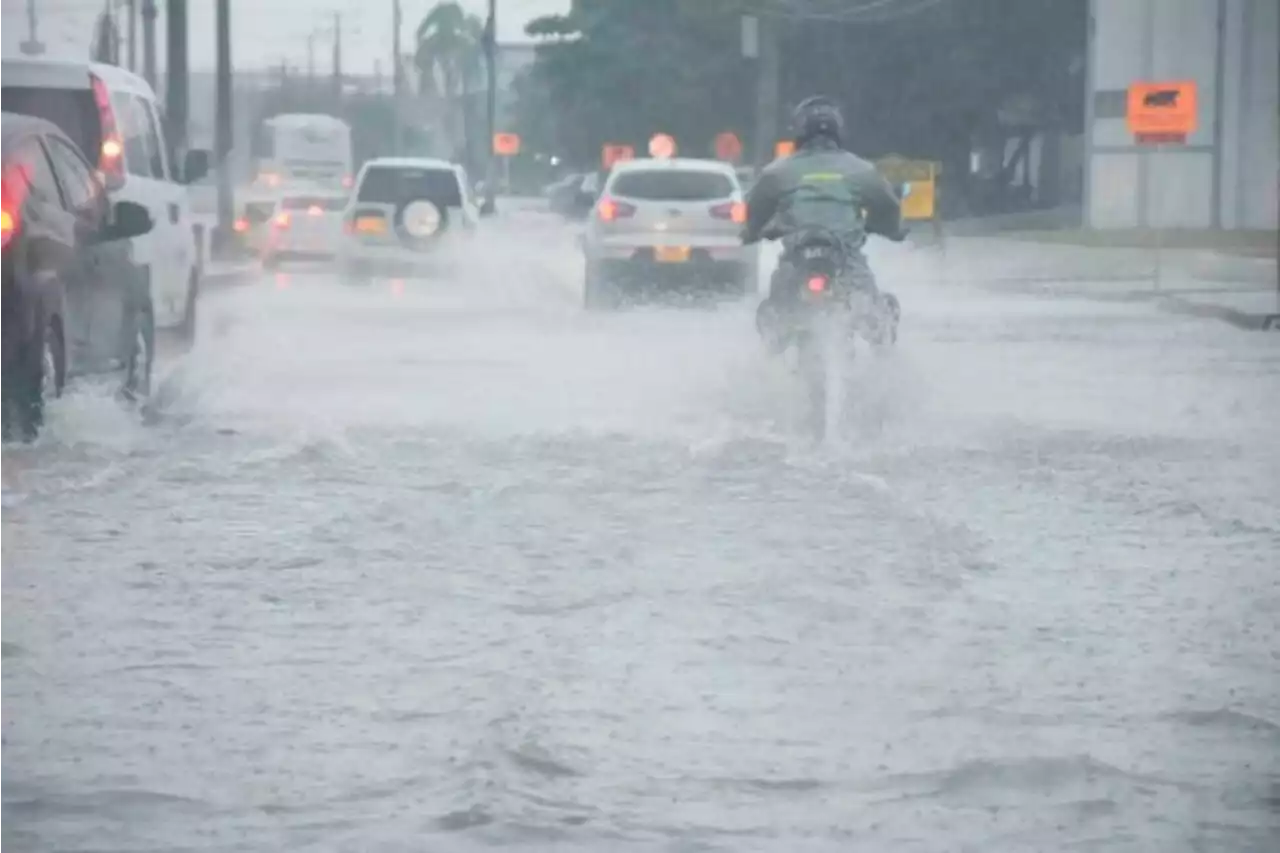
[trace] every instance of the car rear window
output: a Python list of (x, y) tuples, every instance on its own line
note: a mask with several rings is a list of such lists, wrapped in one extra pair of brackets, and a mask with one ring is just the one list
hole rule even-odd
[(734, 195), (735, 184), (723, 173), (707, 171), (654, 170), (650, 171), (629, 171), (618, 174), (610, 188), (610, 193), (617, 196), (642, 200), (681, 201), (703, 201), (724, 198)]
[(300, 196), (296, 197), (286, 197), (281, 202), (281, 207), (286, 210), (304, 210), (316, 206), (327, 211), (340, 211), (345, 208), (346, 202), (345, 198), (335, 197), (313, 196)]
[(452, 170), (440, 169), (378, 166), (368, 168), (358, 190), (357, 201), (384, 204), (398, 204), (424, 198), (442, 207), (461, 207), (462, 202), (456, 174)]
[(244, 208), (244, 217), (246, 221), (252, 224), (259, 224), (270, 219), (275, 207), (274, 202), (252, 202), (246, 204)]
[(91, 91), (87, 88), (82, 90), (4, 85), (0, 91), (4, 111), (42, 118), (54, 124), (66, 133), (91, 163), (97, 163), (97, 153), (101, 147), (101, 134), (98, 113)]

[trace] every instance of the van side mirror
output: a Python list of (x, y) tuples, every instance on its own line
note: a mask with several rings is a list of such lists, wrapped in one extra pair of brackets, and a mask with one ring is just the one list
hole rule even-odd
[(206, 150), (194, 149), (186, 152), (184, 159), (182, 173), (182, 183), (192, 184), (201, 180), (209, 174), (210, 168), (210, 152)]
[(147, 208), (134, 202), (120, 201), (113, 206), (111, 222), (102, 230), (101, 240), (123, 240), (147, 234), (154, 228), (154, 222)]

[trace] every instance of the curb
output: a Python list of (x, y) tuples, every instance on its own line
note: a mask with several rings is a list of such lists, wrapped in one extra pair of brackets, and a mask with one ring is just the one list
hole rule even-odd
[(1176, 297), (1166, 296), (1157, 303), (1164, 310), (1177, 314), (1217, 320), (1246, 331), (1257, 331), (1280, 330), (1280, 315), (1247, 312), (1223, 306), (1190, 301)]
[(228, 287), (247, 284), (258, 277), (261, 273), (260, 265), (247, 263), (226, 267), (220, 267), (212, 269), (206, 269), (201, 276), (202, 286), (214, 288)]

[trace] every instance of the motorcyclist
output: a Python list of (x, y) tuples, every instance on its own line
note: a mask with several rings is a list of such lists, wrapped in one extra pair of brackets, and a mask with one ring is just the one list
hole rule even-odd
[(747, 196), (748, 217), (743, 234), (744, 244), (756, 243), (768, 232), (782, 233), (783, 254), (771, 280), (770, 293), (757, 309), (757, 328), (773, 352), (781, 352), (789, 344), (789, 308), (798, 289), (787, 286), (789, 276), (795, 275), (792, 255), (796, 234), (807, 228), (821, 228), (838, 236), (844, 244), (848, 265), (847, 273), (870, 291), (881, 310), (872, 334), (877, 343), (895, 335), (900, 306), (893, 295), (879, 291), (862, 249), (868, 234), (877, 234), (898, 242), (904, 238), (899, 197), (873, 164), (841, 148), (844, 124), (840, 110), (832, 99), (819, 95), (804, 99), (794, 110), (792, 120), (796, 151), (765, 168)]

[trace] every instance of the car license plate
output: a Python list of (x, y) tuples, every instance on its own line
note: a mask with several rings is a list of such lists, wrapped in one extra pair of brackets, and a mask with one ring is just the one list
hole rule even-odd
[(658, 263), (683, 263), (688, 261), (691, 252), (689, 247), (681, 246), (661, 246), (655, 248), (655, 258)]
[(356, 219), (356, 232), (366, 234), (380, 234), (385, 232), (386, 227), (385, 220), (380, 217), (364, 217)]

